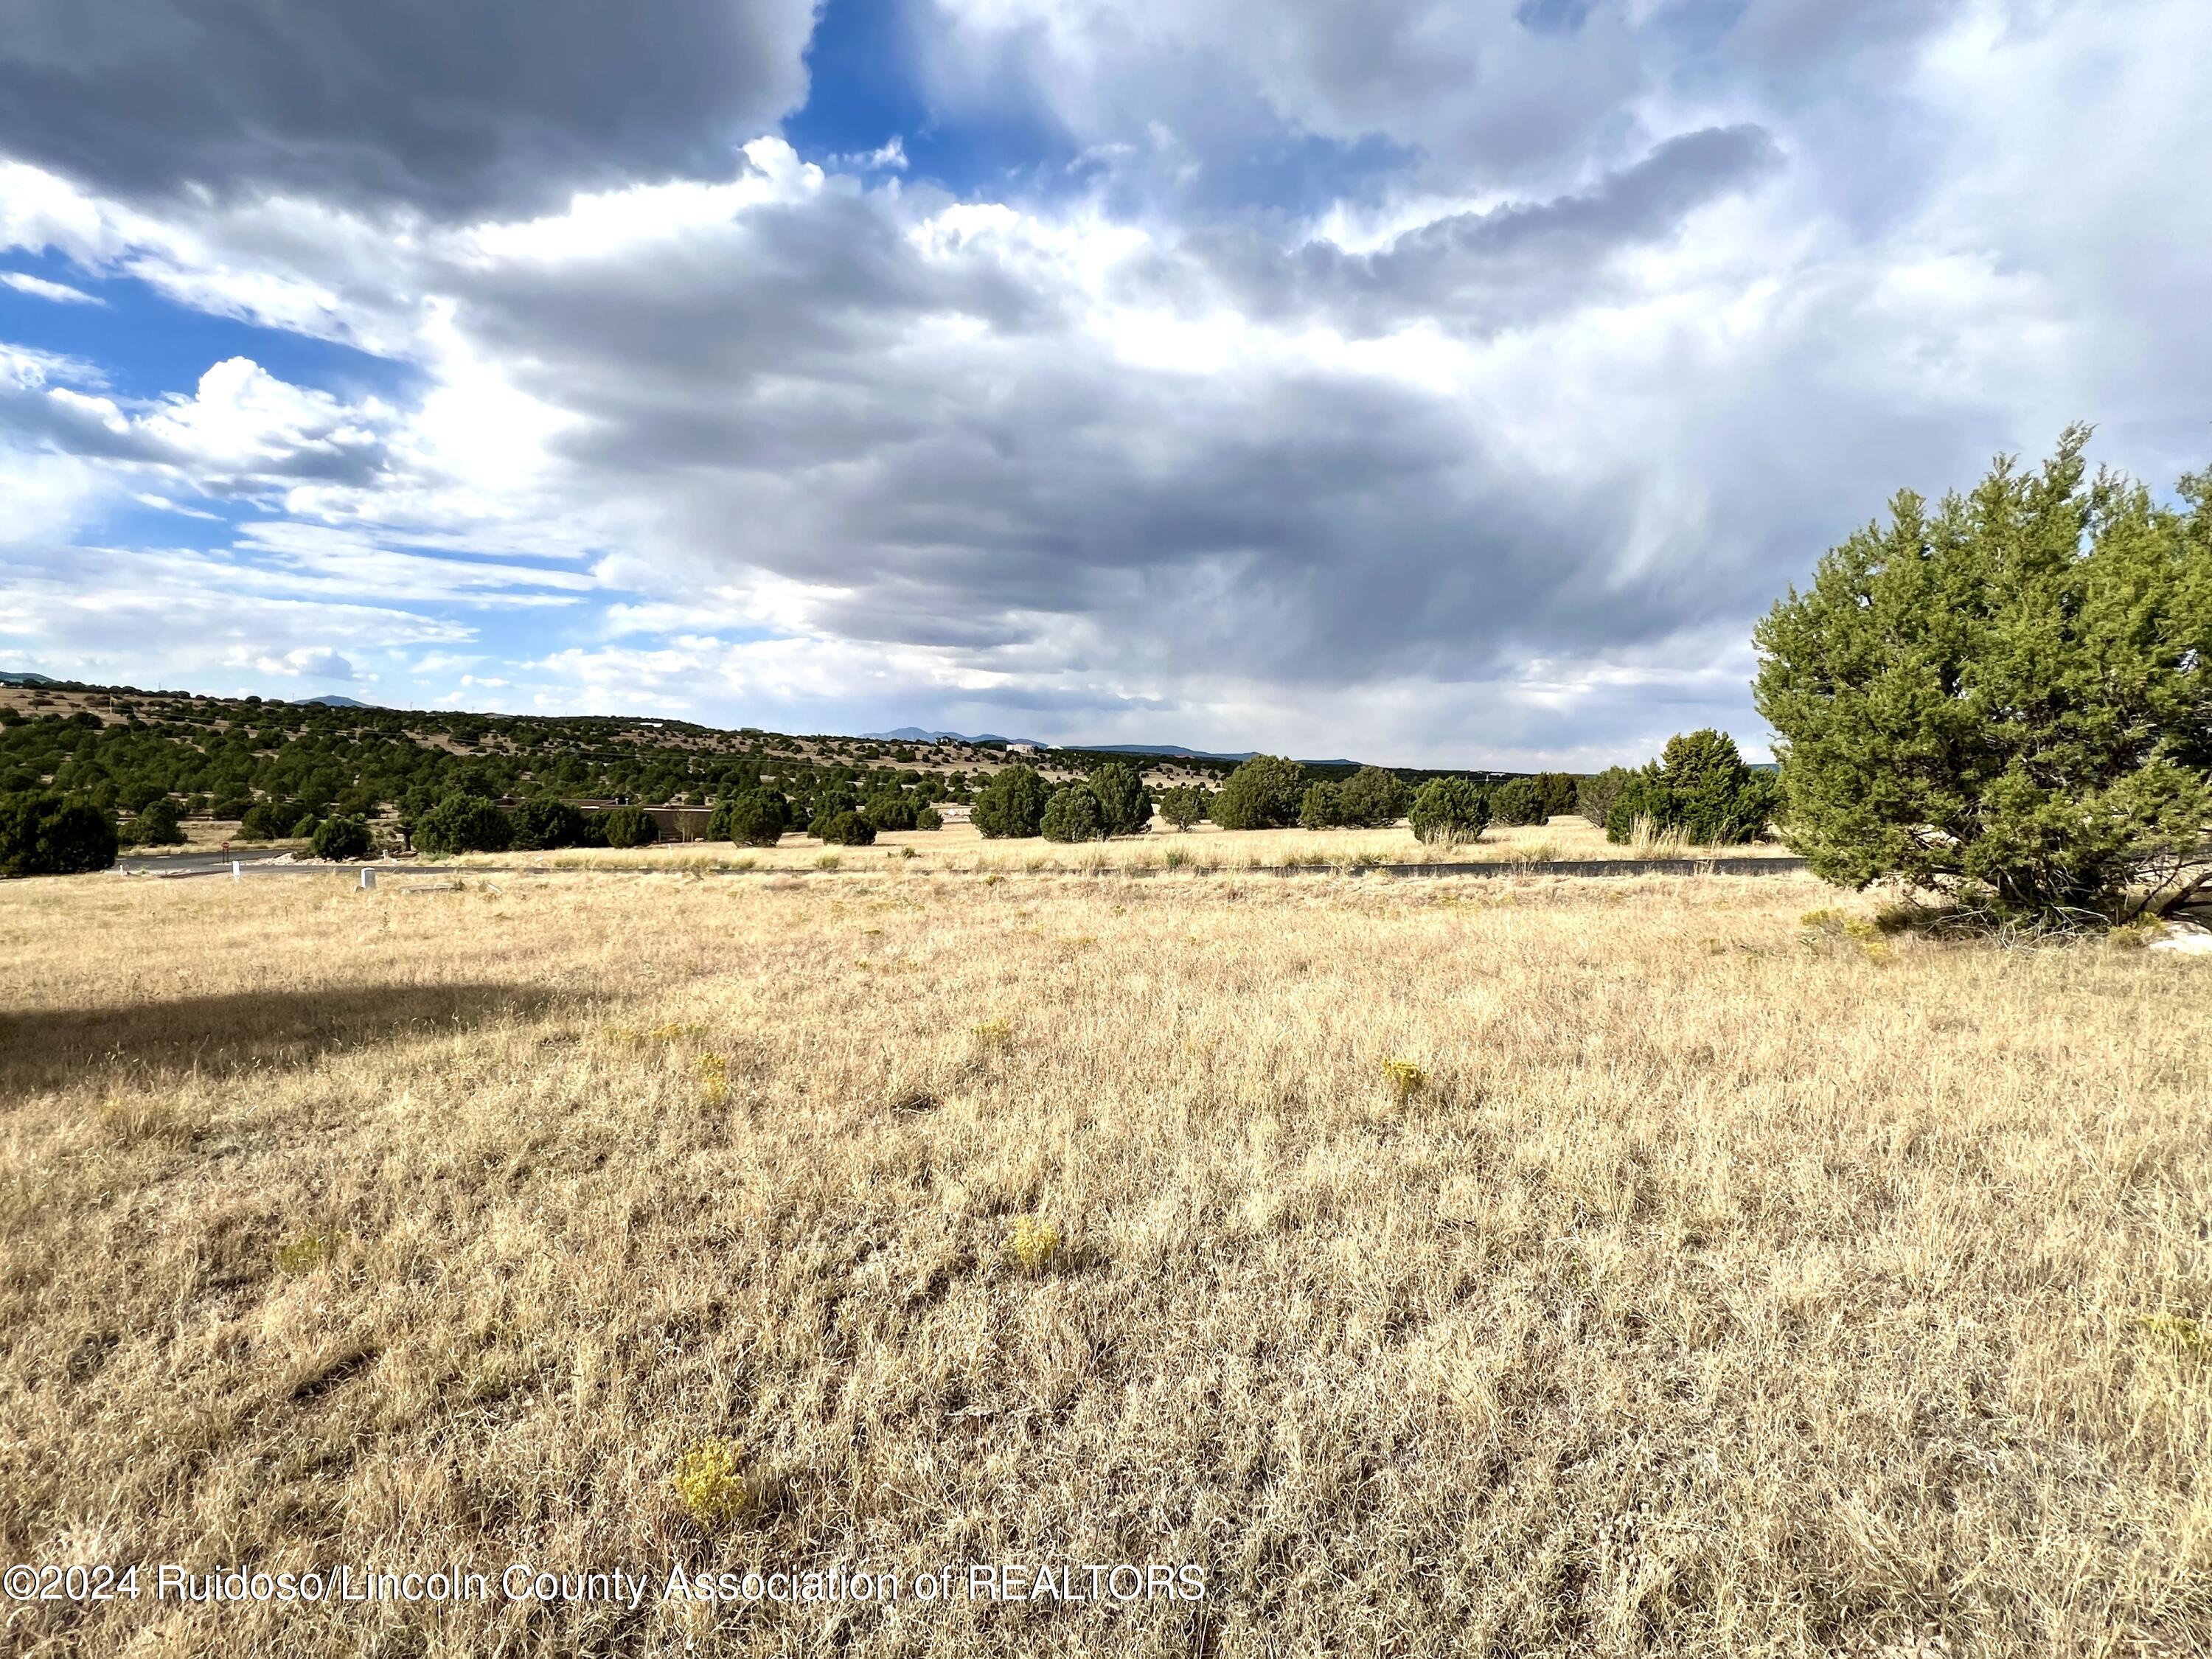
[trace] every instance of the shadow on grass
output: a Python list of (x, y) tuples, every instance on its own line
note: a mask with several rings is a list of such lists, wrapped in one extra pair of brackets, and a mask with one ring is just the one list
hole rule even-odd
[(297, 1067), (330, 1054), (440, 1031), (474, 1029), (509, 1018), (535, 1016), (551, 1004), (551, 994), (536, 988), (489, 983), (374, 985), (240, 993), (106, 1006), (0, 1013), (0, 1096), (61, 1085), (89, 1072), (119, 1070), (227, 1074), (251, 1069)]

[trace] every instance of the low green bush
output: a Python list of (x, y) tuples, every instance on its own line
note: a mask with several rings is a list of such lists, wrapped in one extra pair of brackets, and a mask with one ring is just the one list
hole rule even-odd
[(265, 799), (253, 802), (241, 815), (240, 831), (241, 838), (250, 840), (276, 840), (283, 838), (299, 816), (297, 806), (273, 799)]
[(1605, 828), (1608, 823), (1613, 806), (1635, 775), (1630, 769), (1616, 765), (1580, 780), (1576, 793), (1573, 810), (1597, 828)]
[(576, 846), (584, 840), (584, 813), (572, 804), (552, 794), (541, 794), (519, 805), (513, 812), (513, 847), (520, 850), (547, 850)]
[(1026, 838), (1039, 834), (1045, 807), (1051, 793), (1040, 774), (1030, 767), (1016, 765), (1001, 769), (977, 792), (971, 809), (971, 821), (985, 838)]
[(0, 875), (26, 876), (82, 873), (108, 868), (114, 864), (119, 843), (113, 821), (101, 811), (84, 802), (70, 802), (55, 793), (39, 792), (0, 796)]
[(1099, 805), (1107, 836), (1142, 835), (1149, 830), (1155, 803), (1138, 769), (1127, 763), (1109, 762), (1091, 773), (1087, 787)]
[(1041, 818), (1040, 831), (1047, 840), (1066, 843), (1104, 840), (1108, 833), (1105, 816), (1099, 799), (1088, 785), (1079, 783), (1063, 786), (1050, 797)]
[(819, 823), (813, 832), (825, 843), (847, 846), (871, 846), (877, 838), (877, 830), (866, 817), (858, 811), (846, 811), (836, 814)]
[(1196, 823), (1207, 819), (1211, 797), (1206, 790), (1194, 785), (1178, 785), (1163, 791), (1158, 802), (1159, 814), (1178, 830), (1187, 831)]
[(1492, 821), (1507, 825), (1531, 825), (1544, 823), (1547, 816), (1544, 799), (1535, 782), (1528, 778), (1515, 778), (1505, 781), (1489, 792), (1488, 801)]
[(761, 789), (748, 792), (719, 804), (709, 821), (708, 838), (713, 841), (728, 841), (735, 844), (773, 848), (789, 826), (789, 806), (784, 797), (775, 791)]
[(1297, 822), (1308, 785), (1304, 769), (1285, 757), (1259, 756), (1237, 766), (1210, 805), (1212, 820), (1228, 830), (1285, 827)]
[(182, 844), (185, 840), (175, 805), (167, 795), (161, 795), (143, 806), (130, 828), (128, 841), (135, 847), (160, 847)]
[(325, 821), (316, 829), (312, 840), (312, 851), (317, 858), (337, 860), (362, 860), (372, 855), (374, 843), (369, 828), (363, 817), (338, 815)]
[(1345, 823), (1341, 787), (1334, 782), (1322, 780), (1309, 787), (1303, 799), (1299, 818), (1301, 828), (1316, 830), (1340, 827)]
[(1489, 807), (1483, 791), (1470, 780), (1460, 776), (1433, 779), (1419, 792), (1410, 810), (1410, 825), (1416, 836), (1425, 843), (1452, 845), (1477, 841), (1489, 823)]
[(418, 851), (434, 856), (475, 852), (502, 852), (512, 845), (513, 826), (507, 814), (495, 803), (477, 795), (452, 794), (414, 823), (410, 836)]
[(915, 797), (901, 789), (881, 792), (870, 797), (861, 808), (862, 814), (878, 832), (897, 832), (913, 830), (915, 827), (921, 805)]
[(1782, 802), (1778, 781), (1770, 774), (1753, 771), (1743, 763), (1731, 738), (1713, 729), (1706, 729), (1670, 738), (1661, 758), (1631, 775), (1609, 808), (1606, 826), (1609, 841), (1620, 844), (1632, 841), (1639, 820), (1648, 820), (1654, 830), (1677, 832), (1695, 845), (1719, 845), (1747, 842), (1764, 834)]
[(642, 806), (627, 805), (610, 809), (601, 816), (601, 827), (607, 847), (617, 848), (629, 848), (653, 844), (659, 838), (658, 826)]
[(1347, 826), (1367, 828), (1387, 826), (1407, 813), (1412, 796), (1401, 780), (1384, 768), (1364, 765), (1340, 787), (1339, 801), (1340, 821)]

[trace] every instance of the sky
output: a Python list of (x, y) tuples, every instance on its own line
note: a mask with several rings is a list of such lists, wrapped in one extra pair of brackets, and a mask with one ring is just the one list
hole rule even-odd
[(2044, 455), (2070, 420), (2097, 423), (2094, 457), (2161, 488), (2212, 460), (2212, 6), (2187, 0), (662, 0), (639, 9), (588, 0), (13, 0), (0, 40), (0, 667), (151, 687), (532, 713), (632, 713), (811, 732), (913, 725), (1072, 742), (1164, 742), (1436, 765), (1592, 768), (1650, 757), (1671, 732), (1711, 724), (1767, 752), (1748, 692), (1754, 620), (1897, 491), (1968, 486), (1997, 453)]

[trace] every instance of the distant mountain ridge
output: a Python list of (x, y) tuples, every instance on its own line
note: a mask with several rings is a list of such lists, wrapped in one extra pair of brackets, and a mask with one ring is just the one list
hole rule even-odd
[(315, 705), (334, 708), (367, 708), (374, 706), (351, 697), (336, 694), (325, 694), (314, 696), (294, 700), (295, 705)]
[(0, 671), (0, 684), (30, 687), (52, 686), (61, 683), (50, 677), (33, 672)]
[(913, 726), (905, 726), (889, 731), (859, 733), (861, 741), (894, 741), (915, 743), (933, 742), (944, 739), (974, 744), (988, 744), (1030, 743), (1040, 749), (1054, 746), (1038, 740), (1022, 738), (1012, 738), (988, 733), (969, 735), (950, 731), (933, 731)]
[[(910, 726), (887, 731), (860, 733), (860, 740), (925, 743), (945, 739), (970, 744), (1028, 742), (1041, 750), (1055, 749), (1073, 752), (1210, 760), (1240, 763), (1255, 757), (1261, 751), (1222, 752), (1201, 750), (1177, 744), (1051, 744), (1032, 739), (1007, 738), (994, 734), (965, 735), (956, 732), (927, 730)], [(1359, 763), (1347, 759), (1301, 760), (1298, 764), (1322, 767), (1354, 767)]]

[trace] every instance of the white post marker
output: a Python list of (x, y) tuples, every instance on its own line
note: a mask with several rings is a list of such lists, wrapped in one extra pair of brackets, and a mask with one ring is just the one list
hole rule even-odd
[(361, 871), (359, 886), (361, 890), (374, 890), (376, 884), (376, 877), (374, 869), (365, 867)]
[(231, 862), (231, 871), (234, 881), (242, 880), (242, 861), (234, 860)]

